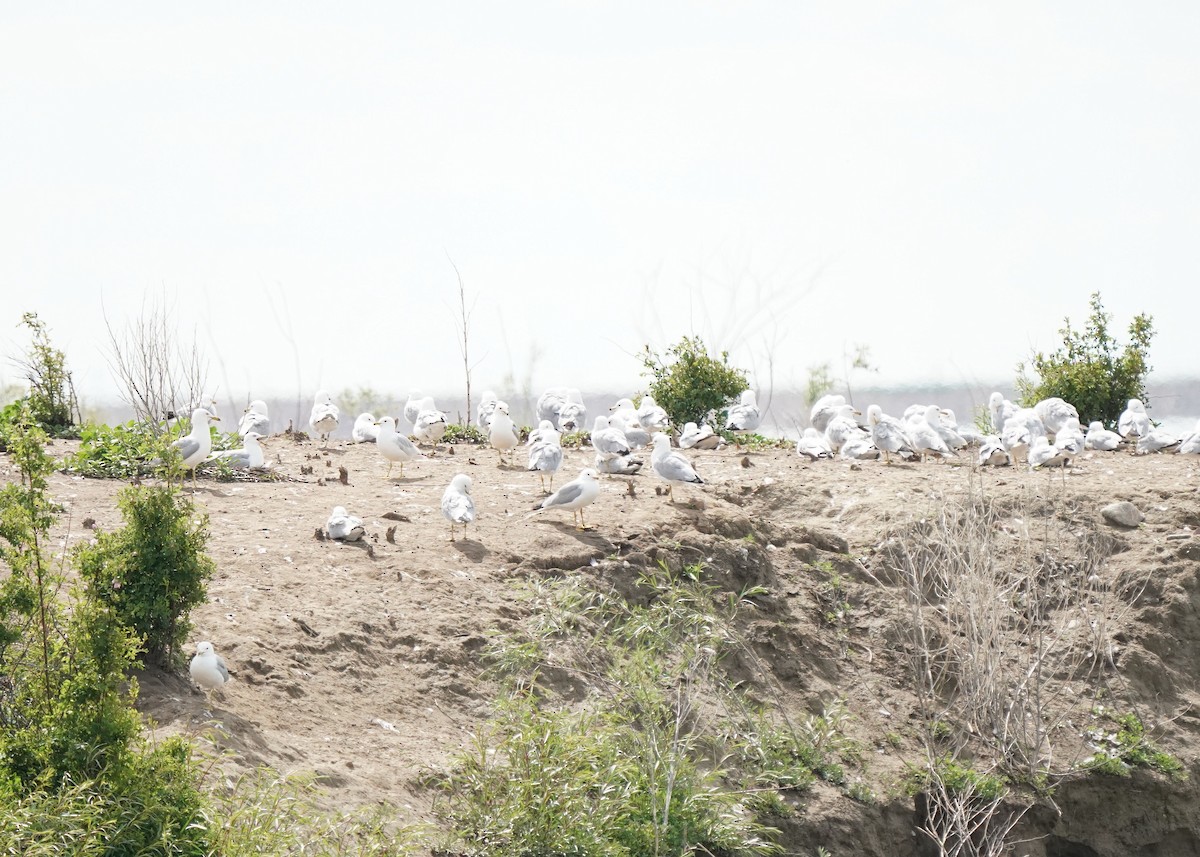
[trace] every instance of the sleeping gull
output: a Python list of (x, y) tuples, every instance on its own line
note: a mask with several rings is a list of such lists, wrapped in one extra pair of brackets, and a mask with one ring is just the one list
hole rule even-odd
[(1034, 410), (1042, 422), (1048, 434), (1057, 434), (1062, 427), (1072, 421), (1078, 424), (1079, 415), (1076, 408), (1060, 398), (1054, 397), (1041, 400), (1035, 404)]
[(824, 434), (827, 443), (832, 451), (839, 452), (844, 444), (851, 438), (862, 437), (868, 437), (868, 433), (861, 429), (854, 417), (860, 413), (852, 406), (844, 404), (837, 407), (832, 415), (827, 419), (821, 420), (825, 423)]
[(1136, 448), (1138, 455), (1163, 451), (1179, 444), (1180, 439), (1163, 430), (1154, 428), (1138, 438)]
[(337, 428), (339, 421), (339, 409), (333, 403), (330, 394), (325, 391), (320, 391), (316, 394), (313, 407), (310, 414), (310, 425), (316, 434), (322, 437), (325, 447), (328, 447), (329, 435)]
[(389, 478), (393, 465), (398, 462), (400, 466), (400, 474), (402, 478), (404, 463), (425, 457), (411, 441), (408, 437), (396, 431), (396, 423), (393, 417), (385, 416), (378, 423), (379, 430), (376, 440), (377, 449), (389, 462), (388, 471), (384, 478)]
[(536, 413), (538, 421), (549, 420), (556, 429), (563, 432), (576, 431), (583, 427), (586, 410), (579, 390), (574, 388), (555, 387), (547, 390), (540, 396), (536, 404)]
[(1106, 429), (1101, 421), (1093, 421), (1089, 425), (1085, 438), (1085, 447), (1101, 451), (1115, 451), (1121, 443), (1121, 437), (1116, 432)]
[(375, 416), (367, 411), (358, 416), (352, 429), (352, 440), (357, 443), (375, 442), (378, 435), (378, 427)]
[(262, 469), (265, 465), (265, 458), (263, 449), (257, 442), (260, 436), (257, 432), (251, 431), (246, 434), (243, 439), (243, 448), (239, 449), (219, 451), (212, 454), (209, 460), (223, 460), (236, 469)]
[[(586, 414), (586, 407), (582, 402), (572, 399), (563, 404), (558, 415), (558, 428), (564, 432), (572, 432), (581, 430), (585, 424)], [(572, 391), (571, 395), (579, 396), (578, 390)]]
[(849, 436), (843, 443), (838, 453), (840, 458), (853, 461), (858, 460), (877, 460), (880, 455), (880, 451), (873, 443), (869, 435), (863, 434)]
[(179, 452), (184, 469), (192, 471), (193, 491), (196, 491), (196, 468), (211, 454), (212, 438), (209, 426), (210, 420), (215, 421), (220, 419), (204, 408), (197, 408), (192, 412), (191, 431), (171, 444), (171, 448)]
[(915, 456), (916, 452), (901, 423), (893, 417), (884, 414), (880, 406), (872, 403), (867, 412), (868, 420), (871, 427), (870, 433), (872, 442), (876, 448), (883, 452), (886, 464), (890, 464), (890, 454), (895, 453), (906, 458)]
[(469, 492), (472, 482), (469, 476), (460, 473), (454, 476), (442, 497), (441, 508), (443, 516), (449, 521), (451, 528), (451, 541), (455, 541), (455, 528), (458, 523), (463, 524), (463, 537), (466, 538), (467, 525), (475, 520), (475, 507)]
[(445, 413), (437, 409), (433, 397), (425, 397), (420, 404), (416, 419), (413, 424), (413, 433), (418, 443), (433, 445), (445, 434), (447, 426), (447, 417)]
[(254, 400), (245, 408), (237, 430), (239, 437), (244, 437), (249, 432), (253, 431), (261, 437), (269, 436), (269, 422), (267, 406), (263, 400)]
[(960, 436), (966, 445), (978, 445), (983, 441), (984, 435), (973, 425), (969, 423), (964, 424), (957, 421), (955, 413), (952, 409), (946, 408), (941, 410), (941, 422), (943, 426)]
[(718, 448), (722, 440), (707, 423), (702, 423), (698, 426), (693, 422), (686, 423), (678, 441), (680, 448), (685, 449), (695, 448), (700, 449), (714, 449)]
[(638, 449), (647, 447), (651, 441), (651, 432), (644, 428), (636, 418), (630, 423), (620, 412), (608, 417), (609, 425), (613, 428), (621, 431), (625, 438), (626, 443), (630, 449)]
[(998, 436), (985, 436), (980, 446), (978, 457), (978, 466), (1012, 466), (1013, 458)]
[(528, 471), (538, 471), (543, 492), (546, 492), (545, 476), (548, 472), (550, 478), (550, 487), (552, 491), (554, 474), (561, 468), (563, 453), (560, 443), (560, 435), (553, 427), (549, 420), (542, 420), (537, 429), (530, 433), (530, 437), (528, 443)]
[(636, 475), (643, 465), (643, 460), (630, 454), (613, 457), (607, 457), (597, 454), (595, 458), (596, 469), (602, 473), (617, 475)]
[(507, 403), (500, 401), (495, 406), (489, 431), (489, 443), (497, 451), (501, 465), (504, 465), (504, 452), (510, 452), (510, 465), (512, 461), (512, 452), (519, 443), (517, 429), (510, 416)]
[(957, 453), (950, 448), (933, 426), (940, 420), (939, 409), (937, 405), (927, 405), (922, 413), (912, 420), (905, 428), (905, 432), (913, 447), (921, 456), (923, 462), (927, 455), (936, 455), (939, 459), (943, 459), (947, 456), (953, 456), (957, 457)]
[(1077, 419), (1068, 417), (1055, 433), (1054, 445), (1075, 457), (1084, 451), (1086, 444), (1086, 438)]
[(349, 542), (358, 541), (365, 535), (365, 529), (362, 519), (356, 516), (350, 515), (344, 507), (335, 505), (326, 523), (326, 531), (330, 539)]
[[(836, 394), (821, 396), (813, 405), (810, 412), (810, 424), (820, 432), (826, 432), (829, 424), (834, 418), (842, 413), (842, 409), (847, 406), (844, 395)], [(857, 413), (852, 406), (848, 406), (852, 412)]]
[(647, 431), (651, 433), (668, 430), (670, 421), (665, 409), (658, 405), (652, 395), (644, 395), (637, 408), (637, 422)]
[(761, 417), (754, 390), (745, 390), (741, 395), (740, 402), (729, 409), (726, 425), (726, 430), (741, 432), (752, 432), (759, 428), (761, 421)]
[(596, 415), (590, 438), (590, 442), (598, 457), (611, 458), (628, 455), (631, 451), (623, 431), (612, 426), (609, 418), (603, 415)]
[(1045, 435), (1037, 435), (1028, 450), (1027, 460), (1031, 469), (1061, 467), (1065, 469), (1072, 456), (1068, 451), (1051, 444)]
[(483, 394), (482, 400), (477, 407), (476, 420), (476, 426), (486, 434), (490, 428), (491, 418), (498, 400), (495, 392), (491, 390), (487, 390)]
[(803, 435), (797, 440), (797, 454), (813, 461), (820, 459), (829, 459), (833, 457), (833, 451), (825, 436), (813, 426), (805, 428)]
[(696, 472), (688, 460), (679, 453), (672, 450), (670, 438), (664, 434), (658, 434), (655, 438), (651, 459), (652, 468), (658, 476), (667, 481), (669, 499), (673, 504), (673, 484), (680, 483), (703, 484), (703, 480)]
[(1139, 399), (1133, 398), (1128, 401), (1127, 406), (1120, 416), (1118, 422), (1118, 432), (1123, 438), (1141, 437), (1149, 433), (1151, 429), (1151, 422), (1144, 405)]
[(535, 505), (533, 514), (552, 509), (571, 510), (574, 519), (578, 517), (577, 528), (581, 530), (589, 529), (584, 523), (583, 508), (596, 500), (601, 492), (597, 471), (590, 468), (583, 468), (578, 478), (568, 483)]
[(190, 661), (189, 670), (192, 681), (203, 689), (209, 704), (212, 703), (211, 695), (212, 691), (223, 686), (229, 679), (229, 673), (225, 663), (221, 657), (216, 654), (212, 643), (208, 641), (198, 643), (196, 653)]

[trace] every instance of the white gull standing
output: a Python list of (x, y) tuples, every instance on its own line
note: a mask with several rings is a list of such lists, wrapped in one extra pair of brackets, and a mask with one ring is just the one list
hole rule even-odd
[(270, 433), (270, 427), (267, 406), (263, 400), (253, 400), (244, 410), (243, 415), (239, 422), (237, 433), (241, 437), (252, 431), (256, 433), (261, 437), (267, 437)]
[(326, 391), (318, 391), (315, 397), (314, 404), (310, 414), (310, 425), (316, 434), (322, 438), (325, 447), (327, 448), (330, 434), (335, 431), (339, 423), (339, 410), (332, 400), (330, 394)]
[(403, 477), (403, 469), (406, 462), (425, 457), (410, 439), (396, 430), (396, 420), (390, 416), (385, 416), (378, 421), (378, 433), (376, 439), (376, 445), (379, 452), (390, 463), (385, 478), (390, 478), (391, 470), (395, 463), (400, 463), (400, 476)]
[(489, 432), (489, 443), (498, 453), (500, 464), (504, 464), (504, 452), (510, 452), (510, 465), (512, 461), (512, 452), (519, 443), (517, 429), (510, 416), (507, 403), (498, 400), (493, 411)]
[(741, 395), (739, 403), (729, 409), (726, 425), (727, 430), (739, 432), (752, 432), (759, 428), (761, 421), (761, 414), (756, 401), (756, 396), (754, 390), (745, 390)]
[(578, 518), (577, 528), (581, 530), (589, 529), (584, 522), (583, 509), (597, 499), (602, 491), (597, 479), (599, 474), (593, 468), (583, 468), (578, 478), (564, 485), (536, 505), (533, 514), (554, 509), (570, 510), (574, 519)]
[(196, 408), (192, 413), (190, 433), (172, 442), (171, 447), (180, 454), (184, 469), (192, 471), (193, 492), (196, 488), (196, 468), (209, 457), (212, 447), (212, 438), (209, 426), (211, 421), (216, 421), (220, 419), (204, 408)]
[(658, 476), (667, 481), (669, 499), (673, 504), (673, 485), (677, 483), (703, 484), (703, 480), (696, 472), (689, 461), (679, 453), (672, 450), (670, 437), (661, 433), (655, 436), (651, 460), (652, 468)]
[(216, 654), (212, 643), (208, 641), (198, 642), (196, 653), (191, 660), (189, 666), (189, 671), (192, 681), (203, 689), (211, 706), (211, 692), (221, 687), (229, 681), (229, 672), (223, 659)]
[(531, 432), (527, 443), (528, 451), (528, 470), (538, 472), (542, 490), (546, 492), (545, 477), (549, 473), (550, 481), (550, 490), (553, 490), (554, 474), (560, 469), (563, 459), (563, 451), (561, 447), (560, 435), (553, 427), (549, 420), (542, 420), (537, 429)]
[(1124, 438), (1139, 438), (1149, 433), (1151, 429), (1151, 421), (1144, 405), (1140, 399), (1134, 398), (1127, 401), (1127, 406), (1120, 416), (1118, 422), (1118, 433)]
[(450, 522), (451, 532), (450, 541), (454, 541), (456, 524), (463, 524), (463, 538), (466, 539), (467, 525), (475, 520), (475, 506), (470, 494), (472, 480), (465, 474), (459, 473), (454, 476), (443, 494), (441, 502), (441, 509), (443, 516)]

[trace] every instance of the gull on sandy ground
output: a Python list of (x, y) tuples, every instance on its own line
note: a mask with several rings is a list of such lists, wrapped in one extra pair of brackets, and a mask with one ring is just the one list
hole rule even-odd
[(204, 690), (208, 704), (212, 704), (211, 692), (221, 687), (229, 681), (229, 672), (223, 659), (216, 654), (212, 643), (208, 641), (198, 643), (196, 653), (190, 661), (189, 670), (192, 681)]
[(593, 468), (585, 468), (580, 471), (579, 477), (563, 486), (534, 506), (534, 514), (553, 509), (571, 510), (574, 522), (578, 516), (577, 528), (581, 530), (589, 529), (584, 522), (583, 508), (597, 499), (602, 491), (597, 479), (599, 474)]
[(840, 458), (853, 461), (860, 460), (877, 460), (880, 455), (879, 449), (875, 447), (869, 435), (865, 433), (848, 437), (841, 447), (838, 454)]
[(563, 432), (578, 431), (583, 427), (586, 416), (586, 408), (583, 404), (581, 392), (576, 388), (554, 387), (545, 391), (539, 398), (536, 404), (537, 420), (549, 420), (556, 429)]
[(1086, 444), (1086, 438), (1077, 419), (1067, 418), (1055, 433), (1054, 444), (1059, 449), (1067, 452), (1072, 456), (1077, 456), (1084, 451)]
[(635, 457), (631, 454), (609, 458), (597, 454), (595, 458), (595, 465), (597, 470), (602, 473), (614, 475), (634, 475), (643, 467), (643, 459)]
[(258, 443), (260, 436), (257, 432), (250, 431), (243, 438), (243, 447), (239, 449), (219, 451), (212, 454), (209, 460), (223, 460), (236, 469), (262, 469), (265, 465), (265, 457), (263, 449)]
[(253, 431), (261, 437), (267, 437), (270, 433), (270, 425), (267, 406), (263, 400), (254, 400), (244, 409), (243, 414), (239, 422), (237, 432), (240, 438)]
[(441, 501), (441, 512), (450, 524), (451, 532), (450, 541), (454, 541), (456, 525), (460, 523), (463, 525), (463, 538), (466, 539), (467, 525), (475, 520), (475, 506), (470, 494), (472, 480), (465, 474), (460, 473), (455, 475), (443, 494)]
[(356, 516), (349, 514), (345, 507), (335, 505), (326, 523), (326, 531), (329, 538), (334, 540), (351, 542), (360, 540), (365, 534), (365, 529), (362, 519)]
[(622, 432), (630, 449), (639, 449), (647, 447), (651, 440), (651, 432), (647, 431), (638, 421), (629, 422), (618, 412), (608, 418), (610, 426)]
[(1171, 448), (1181, 443), (1179, 438), (1161, 429), (1153, 428), (1138, 438), (1136, 449), (1138, 454), (1158, 453)]
[(205, 408), (196, 408), (192, 413), (190, 433), (172, 442), (171, 447), (180, 454), (184, 469), (191, 471), (194, 492), (196, 488), (196, 468), (211, 455), (212, 437), (209, 429), (210, 421), (218, 421), (219, 417), (212, 414)]
[(1114, 432), (1105, 428), (1101, 421), (1093, 421), (1089, 425), (1085, 438), (1085, 448), (1101, 451), (1116, 451), (1121, 442), (1121, 436)]
[(425, 397), (420, 390), (412, 390), (403, 408), (403, 417), (410, 425), (415, 426), (416, 420)]
[(703, 480), (696, 472), (689, 461), (679, 453), (672, 450), (670, 438), (664, 434), (658, 434), (655, 438), (651, 459), (651, 467), (657, 475), (667, 481), (669, 499), (673, 504), (673, 484), (680, 483), (703, 484)]
[(595, 418), (590, 438), (590, 442), (598, 457), (611, 458), (619, 457), (628, 455), (631, 451), (623, 431), (611, 425), (610, 418), (599, 414)]
[(358, 416), (352, 429), (352, 440), (357, 443), (371, 443), (375, 442), (378, 435), (378, 427), (375, 416), (371, 413), (365, 412)]
[(740, 432), (752, 432), (759, 428), (761, 421), (761, 415), (756, 400), (756, 396), (754, 390), (745, 390), (741, 395), (739, 403), (729, 409), (726, 425), (726, 430)]
[(376, 440), (377, 449), (389, 463), (388, 470), (385, 479), (389, 477), (394, 463), (400, 463), (400, 474), (403, 478), (403, 467), (406, 462), (424, 458), (424, 456), (407, 436), (397, 432), (395, 419), (390, 416), (385, 416), (378, 421), (379, 430)]
[(1144, 404), (1137, 398), (1128, 400), (1126, 409), (1121, 414), (1118, 421), (1118, 433), (1122, 438), (1141, 437), (1150, 432), (1152, 425)]
[(510, 453), (510, 464), (512, 464), (512, 453), (519, 444), (519, 438), (516, 426), (510, 416), (507, 403), (499, 400), (494, 409), (488, 435), (490, 445), (497, 451), (501, 465), (505, 464), (504, 457), (505, 452)]
[(1029, 449), (1027, 459), (1031, 469), (1035, 469), (1061, 467), (1065, 468), (1073, 456), (1069, 452), (1050, 443), (1045, 434), (1035, 437)]
[[(931, 409), (926, 409), (925, 420), (952, 452), (965, 448), (968, 444), (967, 440), (957, 429), (956, 424), (953, 420), (953, 412), (935, 406)], [(947, 414), (951, 422), (947, 425)]]
[[(834, 418), (842, 413), (842, 409), (847, 406), (844, 395), (836, 394), (830, 394), (821, 397), (813, 405), (810, 412), (810, 424), (820, 432), (825, 433), (829, 424)], [(851, 405), (850, 407), (851, 412), (857, 413)]]
[[(983, 433), (971, 423), (963, 424), (958, 422), (955, 413), (952, 409), (946, 408), (941, 411), (941, 422), (944, 427), (955, 433), (964, 441), (964, 445), (979, 445), (984, 439)], [(953, 449), (955, 447), (948, 443)]]
[(948, 445), (946, 441), (938, 431), (936, 425), (940, 423), (940, 408), (936, 405), (929, 405), (924, 407), (923, 411), (908, 424), (906, 432), (923, 461), (927, 455), (935, 455), (942, 459), (948, 456), (957, 457), (957, 453)]
[(1175, 452), (1182, 454), (1196, 454), (1200, 455), (1200, 420), (1192, 431), (1186, 434), (1181, 438), (1180, 445)]
[(855, 418), (859, 413), (852, 405), (844, 404), (837, 407), (831, 416), (822, 420), (825, 424), (824, 435), (827, 444), (833, 452), (840, 452), (843, 445), (851, 438), (869, 438), (869, 433), (860, 428)]
[(550, 474), (550, 490), (553, 490), (554, 475), (562, 466), (563, 456), (559, 433), (555, 431), (549, 420), (542, 420), (538, 428), (531, 432), (528, 444), (528, 470), (538, 472), (542, 490), (546, 492), (545, 475)]
[(432, 397), (425, 397), (419, 407), (417, 417), (413, 424), (413, 433), (418, 443), (425, 443), (431, 445), (435, 445), (445, 433), (448, 421), (446, 414), (437, 408)]
[(612, 416), (618, 417), (626, 423), (637, 422), (637, 411), (631, 399), (626, 397), (620, 399), (609, 409)]
[(833, 452), (825, 436), (813, 426), (804, 429), (803, 435), (797, 440), (797, 454), (813, 461), (820, 459), (829, 459), (833, 457)]
[(1002, 433), (1007, 422), (1017, 412), (1018, 408), (1014, 403), (1007, 399), (999, 392), (995, 391), (989, 397), (989, 412), (993, 429), (998, 434)]
[(1013, 458), (1002, 442), (1000, 438), (994, 435), (985, 436), (980, 446), (977, 461), (980, 467), (987, 466), (997, 467), (1002, 466), (1012, 466)]
[(678, 443), (681, 449), (695, 448), (700, 449), (715, 449), (719, 447), (722, 440), (706, 422), (702, 423), (698, 426), (693, 422), (687, 422), (681, 432)]
[(582, 430), (585, 425), (587, 410), (581, 399), (581, 395), (578, 390), (572, 389), (569, 394), (572, 398), (563, 404), (558, 415), (558, 428), (564, 432), (573, 432)]
[(1059, 397), (1052, 397), (1040, 401), (1035, 404), (1033, 409), (1041, 421), (1047, 433), (1056, 435), (1065, 425), (1072, 421), (1078, 424), (1079, 416), (1076, 408)]
[(338, 427), (340, 411), (333, 402), (329, 393), (325, 391), (319, 391), (315, 397), (314, 404), (310, 414), (310, 425), (316, 434), (322, 438), (325, 447), (328, 447), (329, 435)]
[(867, 412), (872, 442), (876, 448), (883, 452), (886, 464), (890, 464), (890, 455), (894, 453), (907, 458), (917, 454), (901, 423), (893, 417), (884, 414), (880, 406), (872, 403)]
[(479, 429), (486, 434), (490, 428), (491, 418), (498, 400), (495, 392), (491, 390), (485, 390), (482, 399), (477, 407), (476, 418), (476, 424)]
[(670, 422), (667, 412), (656, 401), (651, 395), (645, 395), (637, 407), (637, 422), (647, 431), (651, 433), (665, 431), (669, 428)]

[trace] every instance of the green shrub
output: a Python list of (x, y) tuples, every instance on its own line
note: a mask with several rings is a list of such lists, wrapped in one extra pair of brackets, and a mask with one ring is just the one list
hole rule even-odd
[(190, 629), (189, 612), (206, 598), (206, 584), (215, 569), (212, 560), (203, 552), (208, 539), (207, 518), (177, 490), (168, 486), (141, 486), (124, 489), (118, 497), (125, 522), (123, 529), (98, 535), (95, 546), (82, 545), (76, 554), (79, 570), (93, 596), (112, 606), (120, 620), (141, 638), (150, 662), (175, 666), (182, 665), (182, 648)]
[(1163, 773), (1174, 779), (1186, 779), (1186, 773), (1181, 762), (1169, 754), (1161, 750), (1146, 737), (1144, 725), (1136, 715), (1129, 713), (1115, 718), (1118, 729), (1113, 733), (1101, 728), (1088, 730), (1088, 736), (1097, 748), (1097, 752), (1082, 763), (1084, 768), (1093, 772), (1116, 776), (1129, 776), (1134, 767), (1146, 767)]
[[(78, 450), (64, 459), (63, 467), (66, 471), (91, 478), (128, 478), (151, 475), (168, 476), (171, 469), (170, 443), (177, 437), (190, 431), (189, 421), (183, 418), (176, 426), (176, 434), (167, 435), (163, 425), (151, 425), (132, 421), (114, 426), (91, 424), (85, 425), (80, 432), (81, 443)], [(214, 450), (239, 448), (241, 443), (236, 433), (222, 433), (214, 426), (209, 426)], [(210, 462), (204, 466), (213, 469), (218, 478), (233, 479), (228, 467), (218, 462)]]
[(1049, 356), (1038, 351), (1030, 358), (1036, 380), (1027, 377), (1025, 363), (1018, 365), (1017, 389), (1023, 405), (1030, 407), (1040, 400), (1051, 397), (1060, 397), (1077, 408), (1082, 426), (1098, 419), (1110, 428), (1114, 428), (1129, 399), (1138, 398), (1147, 403), (1145, 380), (1150, 370), (1147, 357), (1153, 333), (1152, 320), (1148, 315), (1136, 315), (1129, 326), (1129, 343), (1122, 349), (1108, 331), (1112, 316), (1103, 310), (1100, 293), (1096, 291), (1090, 298), (1091, 313), (1082, 331), (1073, 329), (1068, 317), (1060, 331), (1064, 344)]
[(710, 412), (717, 412), (717, 420), (723, 425), (727, 406), (737, 398), (749, 385), (744, 371), (730, 366), (727, 352), (721, 352), (719, 360), (710, 356), (701, 338), (693, 336), (683, 338), (669, 350), (665, 358), (646, 345), (641, 355), (643, 375), (652, 379), (648, 391), (668, 414), (673, 424), (681, 428), (688, 422), (701, 423)]
[(480, 429), (470, 423), (465, 424), (448, 424), (442, 441), (448, 443), (488, 444), (488, 438)]
[(76, 437), (75, 428), (80, 421), (78, 404), (71, 379), (71, 373), (67, 370), (64, 352), (52, 346), (46, 326), (35, 313), (23, 313), (21, 324), (29, 328), (32, 335), (31, 348), (19, 362), (30, 385), (27, 398), (33, 418), (44, 431), (55, 437)]

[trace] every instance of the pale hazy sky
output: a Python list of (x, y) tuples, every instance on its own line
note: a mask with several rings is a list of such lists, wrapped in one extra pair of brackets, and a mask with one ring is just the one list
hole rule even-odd
[(23, 310), (37, 310), (69, 353), (81, 390), (93, 400), (111, 395), (101, 311), (121, 325), (150, 296), (166, 295), (212, 357), (222, 392), (292, 392), (297, 370), (281, 316), (289, 316), (304, 390), (368, 385), (386, 391), (461, 389), (461, 362), (455, 341), (453, 257), (476, 304), (471, 338), (479, 390), (532, 371), (533, 387), (638, 388), (640, 344), (667, 345), (693, 330), (763, 377), (773, 354), (776, 386), (802, 385), (811, 364), (840, 360), (846, 344), (868, 343), (882, 381), (1004, 381), (1033, 347), (1052, 349), (1064, 314), (1082, 322), (1090, 292), (1100, 290), (1122, 333), (1134, 312), (1151, 312), (1158, 332), (1151, 356), (1159, 376), (1197, 374), (1195, 325), (1200, 316), (1200, 3), (1174, 3), (356, 3), (69, 4), (5, 4), (0, 7), (0, 348), (11, 356), (26, 340), (15, 327)]

